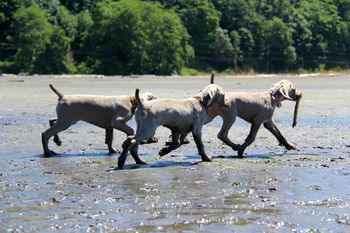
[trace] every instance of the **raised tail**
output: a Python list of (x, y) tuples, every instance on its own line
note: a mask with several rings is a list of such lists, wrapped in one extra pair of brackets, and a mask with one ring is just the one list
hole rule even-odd
[(214, 81), (215, 71), (212, 71), (210, 82), (210, 84), (214, 84)]
[(136, 89), (135, 92), (135, 98), (138, 105), (138, 106), (142, 106), (142, 102), (139, 95), (139, 89)]
[(62, 99), (63, 98), (63, 94), (60, 92), (55, 88), (54, 88), (52, 84), (49, 84), (50, 87), (52, 91), (56, 93), (58, 95), (59, 99)]

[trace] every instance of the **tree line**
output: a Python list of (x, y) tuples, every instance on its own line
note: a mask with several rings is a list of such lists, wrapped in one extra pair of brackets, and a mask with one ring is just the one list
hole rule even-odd
[(349, 68), (350, 60), (350, 0), (151, 0), (147, 1), (129, 0), (1, 0), (0, 5), (0, 72), (43, 74), (79, 73), (88, 74), (95, 73), (108, 75), (123, 74), (152, 74), (165, 75), (179, 73), (185, 68), (207, 71), (213, 70), (239, 72), (251, 71), (262, 72), (281, 72), (322, 68)]

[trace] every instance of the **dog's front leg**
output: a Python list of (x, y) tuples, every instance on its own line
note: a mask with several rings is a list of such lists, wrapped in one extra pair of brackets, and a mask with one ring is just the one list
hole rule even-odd
[(130, 153), (135, 161), (137, 165), (138, 164), (147, 164), (147, 163), (140, 159), (138, 155), (138, 148), (139, 144), (136, 144), (130, 148)]
[(125, 163), (128, 153), (131, 148), (135, 143), (136, 142), (134, 138), (135, 137), (129, 137), (123, 142), (122, 147), (123, 149), (121, 154), (118, 159), (118, 169), (122, 169)]
[(123, 132), (128, 136), (130, 136), (134, 135), (134, 131), (131, 127), (126, 124), (127, 119), (123, 117), (118, 117), (114, 119), (112, 119), (111, 126), (112, 128), (117, 129)]
[(196, 130), (192, 131), (192, 134), (198, 150), (198, 152), (202, 159), (202, 161), (209, 162), (213, 161), (212, 160), (211, 158), (206, 155), (204, 147), (202, 140), (202, 137), (201, 130)]
[(288, 142), (279, 130), (272, 120), (271, 118), (270, 120), (264, 123), (264, 127), (272, 133), (276, 138), (280, 144), (281, 145), (283, 145), (287, 150), (291, 150), (296, 149), (296, 146)]

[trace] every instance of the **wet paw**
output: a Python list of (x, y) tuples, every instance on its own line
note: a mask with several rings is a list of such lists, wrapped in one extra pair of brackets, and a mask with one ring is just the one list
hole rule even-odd
[(235, 145), (231, 147), (234, 151), (238, 151), (242, 149), (240, 145)]
[(113, 147), (109, 148), (109, 154), (121, 153), (121, 151)]
[(297, 147), (293, 144), (288, 143), (290, 144), (286, 145), (286, 149), (289, 150), (295, 150), (296, 148)]
[(137, 161), (136, 164), (147, 164), (147, 163), (141, 160), (139, 161)]
[(149, 144), (153, 143), (157, 143), (158, 142), (158, 138), (157, 137), (153, 137), (153, 138), (147, 140), (148, 145)]
[(51, 150), (44, 152), (44, 157), (48, 157), (57, 155), (57, 153)]
[(181, 144), (184, 145), (191, 143), (190, 142), (186, 137), (186, 140), (185, 138)]
[(61, 146), (62, 145), (62, 141), (58, 140), (54, 140), (54, 141), (57, 146)]
[(159, 154), (161, 157), (164, 156), (170, 152), (169, 148), (167, 147), (162, 148), (159, 152)]
[(212, 158), (211, 158), (207, 156), (203, 157), (202, 156), (202, 161), (205, 162), (212, 162)]

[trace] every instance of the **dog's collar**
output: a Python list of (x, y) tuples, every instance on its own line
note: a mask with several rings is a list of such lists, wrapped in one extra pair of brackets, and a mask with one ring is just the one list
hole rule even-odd
[(133, 111), (131, 112), (134, 112), (138, 105), (135, 97), (133, 96), (129, 96), (130, 102), (132, 106), (131, 110)]

